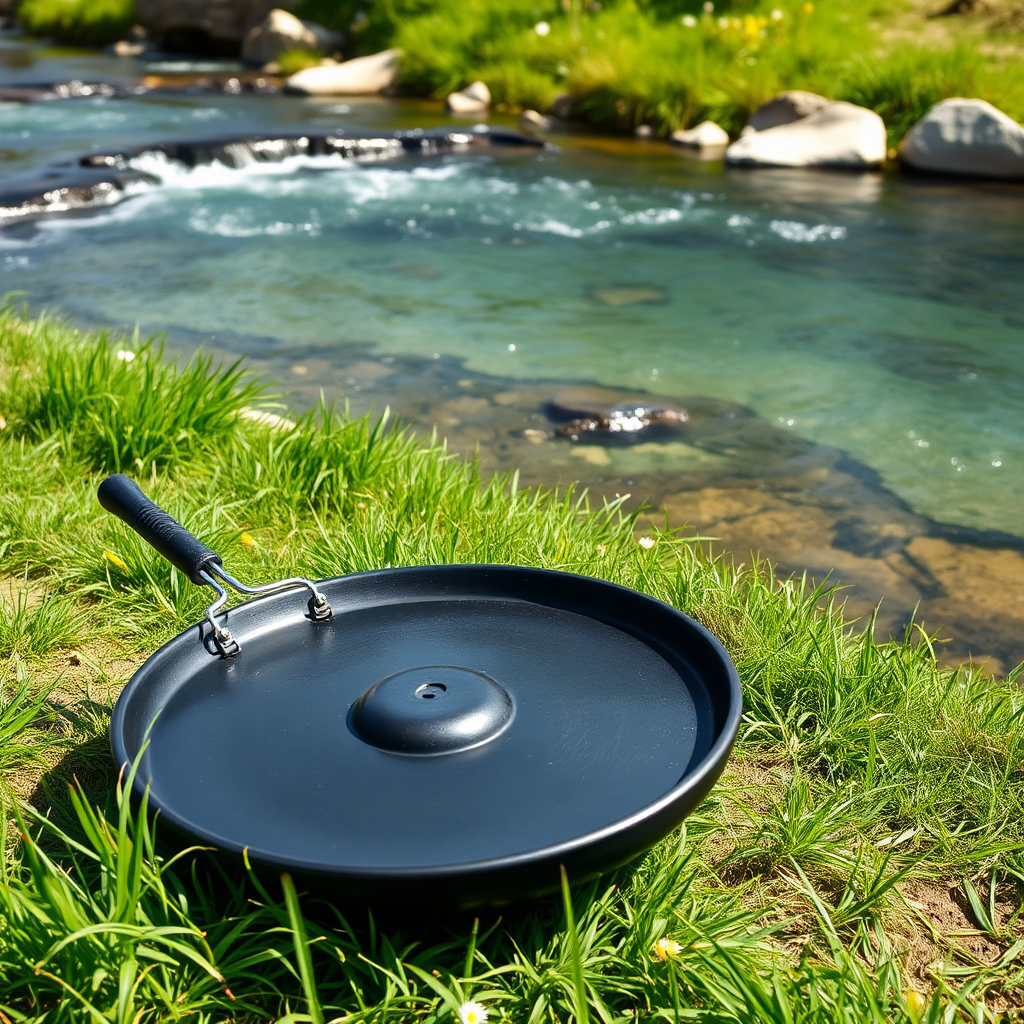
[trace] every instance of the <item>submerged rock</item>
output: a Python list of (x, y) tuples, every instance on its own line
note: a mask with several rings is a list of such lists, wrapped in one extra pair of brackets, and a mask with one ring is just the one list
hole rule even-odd
[(835, 102), (819, 108), (810, 114), (796, 121), (745, 135), (726, 149), (725, 160), (733, 165), (836, 168), (865, 170), (879, 166), (886, 157), (886, 129), (881, 117), (873, 111), (844, 102)]
[(593, 289), (591, 294), (594, 299), (604, 305), (616, 307), (645, 304), (663, 304), (668, 301), (668, 294), (666, 290), (657, 286), (640, 286), (622, 285), (604, 287)]
[(463, 114), (485, 113), (489, 108), (491, 103), (491, 93), (485, 82), (477, 80), (462, 90), (449, 94), (446, 99), (446, 108), (451, 112)]
[(289, 77), (285, 83), (288, 91), (311, 95), (368, 95), (382, 92), (391, 88), (397, 80), (399, 68), (399, 51), (390, 49), (376, 54), (352, 59), (333, 66), (320, 66), (304, 69)]
[(728, 145), (730, 141), (728, 133), (716, 123), (710, 120), (706, 120), (692, 129), (678, 130), (672, 133), (670, 140), (673, 145), (697, 150), (714, 149), (724, 150)]
[(816, 94), (801, 90), (790, 90), (779, 94), (756, 109), (750, 117), (747, 128), (758, 132), (795, 122), (828, 105), (830, 101), (826, 98)]
[(900, 161), (915, 169), (938, 173), (1000, 179), (1024, 179), (1024, 127), (984, 100), (953, 98), (938, 103), (910, 130), (899, 150)]
[(243, 61), (256, 65), (264, 65), (274, 61), (282, 52), (293, 49), (329, 52), (337, 50), (343, 43), (343, 36), (314, 22), (301, 20), (284, 9), (274, 8), (260, 24), (250, 29), (242, 41), (241, 54)]
[(611, 392), (601, 388), (577, 387), (560, 392), (545, 404), (544, 411), (550, 421), (555, 424), (554, 436), (578, 440), (629, 441), (647, 440), (652, 428), (661, 427), (677, 428), (689, 420), (686, 410), (652, 400), (650, 396)]

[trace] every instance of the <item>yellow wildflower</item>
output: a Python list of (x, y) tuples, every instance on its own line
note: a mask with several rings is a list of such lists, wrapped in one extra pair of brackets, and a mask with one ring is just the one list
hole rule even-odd
[(656, 942), (653, 949), (654, 954), (657, 959), (664, 961), (679, 955), (682, 951), (682, 945), (675, 940), (665, 937), (663, 937)]
[(801, 13), (808, 15), (813, 14), (814, 10), (814, 4), (810, 0), (806, 0), (806, 2), (802, 5), (801, 9)]
[(240, 543), (244, 546), (250, 549), (256, 547), (256, 540), (249, 532), (243, 532), (239, 538)]
[(123, 571), (128, 571), (128, 566), (121, 558), (114, 553), (108, 550), (104, 550), (103, 555), (104, 559), (117, 568)]

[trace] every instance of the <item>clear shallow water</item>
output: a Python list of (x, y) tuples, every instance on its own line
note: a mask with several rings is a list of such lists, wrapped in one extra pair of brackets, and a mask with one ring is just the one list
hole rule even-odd
[[(813, 441), (843, 449), (879, 473), (885, 485), (922, 514), (947, 522), (1021, 535), (1024, 459), (1024, 189), (1003, 186), (786, 171), (734, 172), (695, 163), (656, 145), (562, 137), (559, 150), (535, 156), (453, 158), (414, 165), (348, 165), (325, 158), (234, 170), (217, 165), (190, 170), (147, 157), (137, 164), (164, 180), (106, 211), (26, 224), (0, 232), (0, 291), (21, 290), (35, 307), (46, 305), (87, 321), (192, 332), (249, 353), (366, 344), (381, 353), (457, 356), (471, 369), (511, 377), (586, 380), (673, 396), (707, 395), (748, 405), (764, 418)], [(439, 123), (436, 111), (424, 105), (201, 95), (0, 106), (5, 168), (12, 176), (54, 158), (112, 146), (257, 129), (406, 127)]]

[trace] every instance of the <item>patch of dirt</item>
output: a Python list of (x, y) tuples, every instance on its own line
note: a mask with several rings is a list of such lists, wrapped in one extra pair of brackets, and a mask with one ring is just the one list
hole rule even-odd
[(895, 7), (885, 16), (882, 26), (882, 38), (889, 44), (909, 43), (917, 45), (950, 47), (972, 37), (988, 55), (1006, 58), (1020, 57), (1024, 52), (1024, 0), (910, 0), (906, 7)]
[[(961, 885), (917, 879), (902, 883), (897, 889), (922, 926), (906, 921), (909, 926), (903, 930), (903, 936), (908, 941), (907, 970), (909, 976), (929, 985), (934, 975), (940, 972), (944, 964), (954, 959), (987, 967), (995, 964), (1006, 951), (1004, 946), (980, 930), (970, 914), (970, 909)], [(1012, 913), (1013, 907), (1007, 900), (1000, 908), (1007, 918)]]

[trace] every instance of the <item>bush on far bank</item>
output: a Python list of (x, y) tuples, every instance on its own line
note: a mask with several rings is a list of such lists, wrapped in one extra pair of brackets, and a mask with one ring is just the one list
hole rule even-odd
[(135, 21), (134, 0), (22, 0), (17, 9), (17, 20), (31, 35), (52, 38), (56, 41), (87, 46), (99, 46), (114, 42), (124, 37)]

